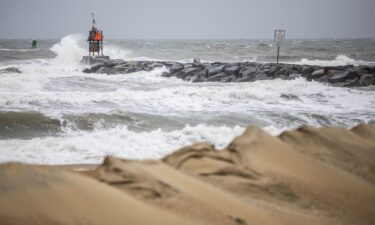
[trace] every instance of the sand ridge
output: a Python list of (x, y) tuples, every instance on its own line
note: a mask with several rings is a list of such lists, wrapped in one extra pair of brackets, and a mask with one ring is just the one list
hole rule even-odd
[(375, 224), (375, 172), (374, 168), (375, 156), (375, 127), (364, 124), (349, 130), (341, 128), (317, 128), (305, 126), (293, 131), (285, 132), (275, 137), (254, 126), (249, 127), (243, 134), (235, 138), (225, 149), (219, 150), (207, 143), (197, 143), (178, 150), (160, 160), (128, 160), (108, 156), (102, 164), (91, 170), (73, 171), (70, 167), (39, 166), (11, 163), (0, 165), (0, 224), (174, 224), (289, 224)]

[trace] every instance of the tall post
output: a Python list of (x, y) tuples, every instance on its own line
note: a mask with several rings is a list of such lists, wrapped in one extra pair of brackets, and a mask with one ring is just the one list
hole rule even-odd
[(95, 14), (94, 12), (91, 12), (92, 18), (92, 27), (95, 27), (96, 21), (95, 20), (95, 16), (94, 18)]
[(276, 43), (277, 47), (277, 64), (279, 63), (279, 59), (280, 49), (281, 41), (282, 43), (285, 39), (285, 30), (275, 30), (274, 35), (274, 42)]
[(280, 45), (278, 45), (277, 50), (277, 65), (279, 62), (279, 55), (280, 49)]

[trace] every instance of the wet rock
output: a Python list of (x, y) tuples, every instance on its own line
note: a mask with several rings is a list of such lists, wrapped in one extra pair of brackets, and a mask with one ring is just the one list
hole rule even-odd
[(226, 76), (221, 79), (220, 81), (223, 82), (232, 82), (236, 80), (237, 78), (237, 76), (233, 75), (229, 75), (231, 76)]
[(228, 67), (225, 67), (224, 72), (225, 74), (230, 75), (237, 75), (240, 70), (240, 67), (236, 65), (232, 65)]
[(374, 67), (370, 66), (337, 66), (325, 67), (305, 65), (275, 64), (271, 63), (261, 64), (252, 62), (232, 63), (224, 63), (220, 62), (210, 63), (201, 63), (199, 59), (194, 59), (192, 63), (186, 63), (159, 61), (134, 61), (110, 60), (93, 66), (89, 68), (84, 69), (83, 72), (88, 73), (117, 74), (125, 74), (143, 71), (150, 71), (156, 68), (166, 67), (170, 72), (163, 72), (161, 76), (166, 77), (176, 77), (187, 81), (196, 82), (251, 82), (259, 80), (283, 79), (288, 80), (295, 79), (299, 77), (303, 77), (309, 80), (314, 80), (320, 82), (330, 83), (335, 86), (342, 87), (347, 87), (366, 86), (373, 85), (375, 81), (375, 72), (373, 72)]
[(356, 87), (360, 86), (358, 81), (359, 79), (357, 78), (352, 79), (346, 80), (341, 82), (333, 83), (332, 86), (339, 87)]
[(266, 74), (257, 74), (255, 78), (255, 80), (269, 80), (273, 78), (271, 77)]
[(176, 73), (185, 68), (184, 67), (183, 65), (178, 63), (174, 63), (173, 65), (169, 67), (169, 70), (171, 74), (175, 74)]
[(236, 80), (238, 82), (248, 82), (256, 80), (255, 79), (255, 77), (249, 76), (245, 76), (247, 77), (242, 77)]
[(185, 77), (194, 75), (195, 74), (199, 71), (201, 70), (199, 68), (191, 67), (190, 68), (186, 68), (180, 71), (176, 74), (176, 77), (183, 79), (185, 79)]
[(291, 68), (285, 67), (283, 68), (281, 68), (275, 72), (273, 74), (274, 77), (277, 77), (281, 75), (288, 75), (292, 73), (293, 72), (289, 69)]
[(342, 82), (346, 80), (354, 78), (354, 76), (355, 74), (349, 71), (346, 71), (342, 72), (338, 74), (332, 75), (334, 76), (329, 77), (329, 79), (328, 79), (330, 83), (337, 83)]
[[(81, 72), (86, 73), (92, 73), (92, 72), (91, 68), (86, 68)], [(1, 73), (1, 72), (0, 71), (0, 73)]]
[(7, 67), (9, 68), (2, 69), (0, 70), (0, 74), (5, 73), (22, 73), (21, 70), (15, 67)]
[(365, 74), (361, 76), (359, 80), (359, 84), (362, 86), (366, 86), (375, 85), (375, 75), (367, 74)]
[(323, 75), (323, 76), (317, 79), (316, 81), (323, 82), (323, 83), (327, 83), (328, 81), (329, 76), (327, 75)]
[(173, 75), (168, 72), (163, 72), (161, 76), (164, 77), (170, 77)]
[(314, 72), (314, 68), (312, 67), (307, 66), (303, 66), (302, 68), (302, 72), (303, 76), (307, 78), (308, 77)]
[(281, 68), (279, 65), (275, 65), (271, 67), (270, 67), (267, 72), (267, 75), (271, 76), (275, 76), (274, 75), (276, 72), (277, 71)]
[(310, 76), (311, 79), (315, 80), (323, 76), (324, 74), (325, 76), (325, 70), (323, 69), (318, 69), (320, 70), (316, 70), (313, 72), (312, 73)]
[(210, 66), (206, 69), (208, 69), (207, 72), (208, 77), (209, 77), (213, 76), (222, 72), (224, 68), (224, 65), (213, 65), (215, 66)]
[(227, 76), (225, 73), (219, 73), (219, 74), (212, 76), (207, 79), (207, 81), (215, 82), (220, 81)]
[(204, 77), (200, 76), (196, 74), (197, 75), (192, 76), (190, 80), (192, 82), (204, 82), (208, 80)]
[(101, 74), (113, 74), (113, 70), (110, 69), (112, 68), (104, 67), (105, 66), (101, 67), (96, 71), (96, 73)]
[(246, 68), (242, 68), (239, 73), (240, 76), (242, 77), (246, 77), (251, 75), (255, 75), (255, 74), (257, 71), (256, 67), (244, 67)]

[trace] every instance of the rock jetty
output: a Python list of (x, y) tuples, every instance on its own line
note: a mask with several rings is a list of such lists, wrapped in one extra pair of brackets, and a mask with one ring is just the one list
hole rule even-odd
[(161, 68), (165, 67), (168, 70), (161, 75), (164, 77), (176, 77), (187, 81), (196, 82), (250, 82), (258, 80), (267, 80), (278, 79), (289, 80), (302, 77), (310, 81), (312, 80), (329, 84), (340, 87), (359, 87), (375, 85), (375, 66), (355, 66), (351, 65), (341, 66), (318, 66), (306, 65), (284, 64), (266, 63), (244, 62), (233, 63), (225, 62), (202, 63), (199, 59), (194, 59), (193, 63), (184, 63), (168, 61), (135, 61), (111, 60), (97, 64), (83, 70), (84, 73), (115, 74), (127, 74), (142, 71), (150, 71), (157, 68)]

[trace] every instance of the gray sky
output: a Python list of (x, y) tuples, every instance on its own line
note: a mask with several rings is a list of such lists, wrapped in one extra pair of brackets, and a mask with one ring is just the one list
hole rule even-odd
[(176, 38), (183, 39), (195, 38), (199, 39), (226, 38), (273, 38), (273, 30), (277, 28), (283, 28), (287, 30), (287, 38), (358, 38), (375, 37), (375, 0), (121, 0), (0, 0), (0, 38), (60, 38), (68, 34), (77, 33), (87, 34), (90, 27), (91, 17), (90, 12), (95, 10), (98, 27), (104, 30), (106, 38), (126, 38), (157, 39), (161, 38), (172, 39)]

